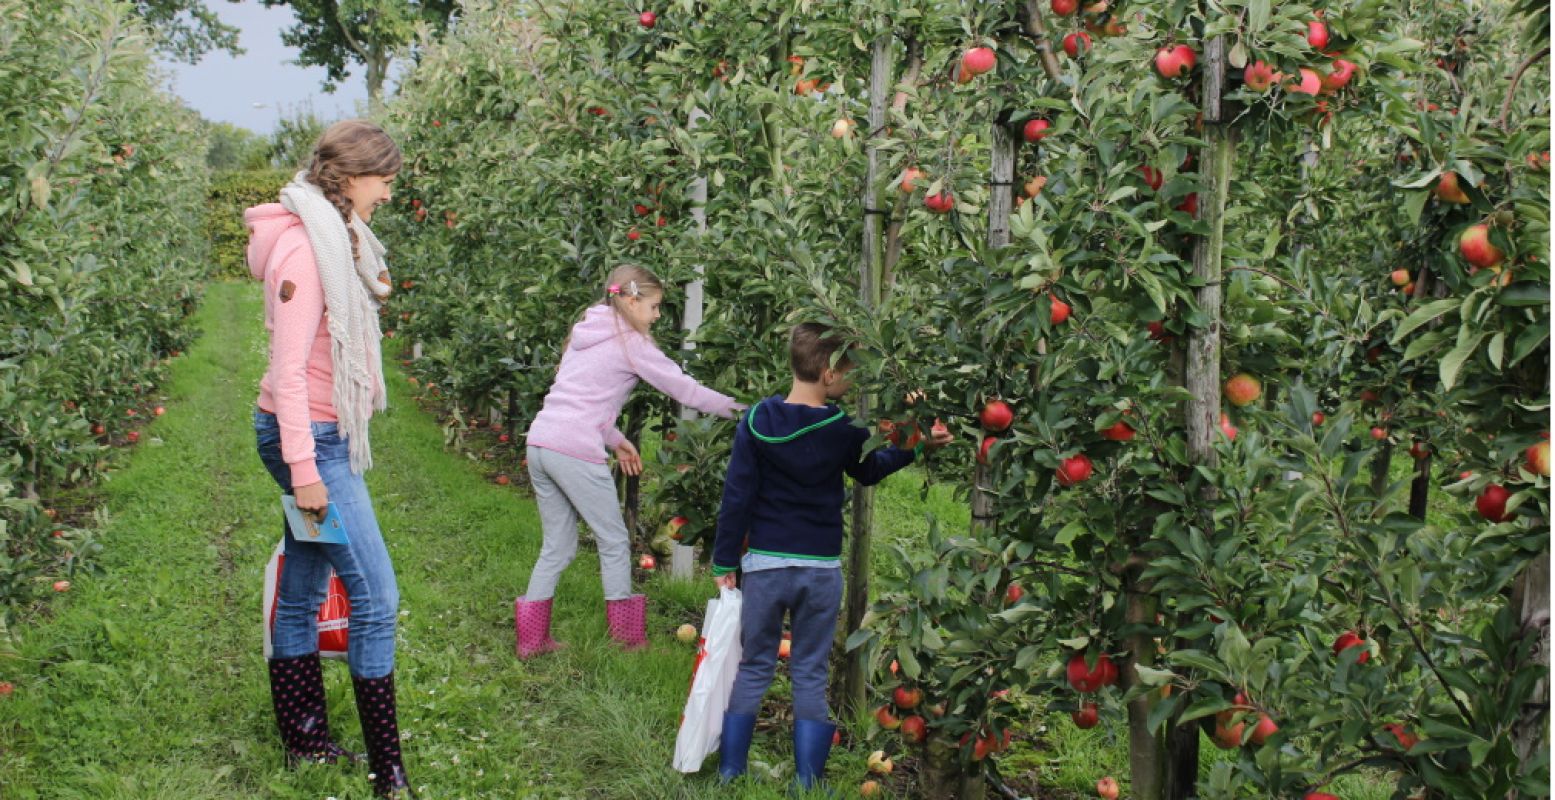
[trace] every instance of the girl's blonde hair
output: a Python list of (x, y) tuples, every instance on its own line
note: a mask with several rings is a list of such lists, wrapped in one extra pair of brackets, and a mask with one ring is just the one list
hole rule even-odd
[(358, 235), (351, 224), (352, 204), (344, 193), (348, 178), (367, 176), (392, 176), (399, 172), (403, 163), (402, 153), (391, 138), (377, 125), (367, 120), (355, 119), (337, 122), (326, 129), (314, 147), (305, 179), (319, 187), (340, 213), (351, 239), (353, 259), (358, 257)]
[[(623, 263), (613, 268), (606, 277), (601, 304), (609, 305), (616, 314), (615, 318), (618, 329), (623, 311), (621, 305), (627, 298), (640, 297), (653, 292), (663, 293), (664, 289), (663, 284), (655, 274), (640, 265)], [(560, 354), (565, 355), (570, 347), (571, 330), (560, 347)], [(587, 312), (586, 308), (583, 315), (579, 315), (579, 322)], [(558, 360), (558, 371), (561, 364)]]

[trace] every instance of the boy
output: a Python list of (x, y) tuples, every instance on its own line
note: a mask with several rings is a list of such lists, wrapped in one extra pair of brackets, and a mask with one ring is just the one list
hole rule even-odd
[[(829, 655), (843, 590), (840, 561), (843, 530), (844, 472), (862, 485), (872, 485), (913, 462), (917, 451), (886, 447), (864, 455), (861, 448), (871, 435), (830, 402), (848, 392), (851, 365), (845, 354), (832, 367), (832, 356), (843, 344), (822, 325), (806, 322), (795, 327), (789, 344), (793, 381), (788, 395), (765, 398), (738, 421), (719, 517), (713, 557), (714, 578), (720, 587), (734, 588), (737, 571), (743, 572), (742, 658), (723, 723), (719, 773), (725, 784), (744, 773), (757, 710), (774, 674), (785, 612), (790, 616), (792, 632), (790, 667), (795, 717), (794, 744), (797, 787), (807, 790), (822, 777), (836, 725), (830, 722), (826, 696)], [(938, 425), (927, 446), (943, 446), (953, 439)], [(748, 536), (748, 552), (740, 556)]]

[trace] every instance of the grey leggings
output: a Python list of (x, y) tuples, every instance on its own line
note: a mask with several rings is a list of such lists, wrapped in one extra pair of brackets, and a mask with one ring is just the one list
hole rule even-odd
[(543, 535), (542, 548), (529, 580), (525, 596), (528, 601), (542, 601), (552, 597), (561, 574), (576, 556), (578, 546), (577, 523), (581, 517), (594, 533), (599, 557), (605, 600), (625, 599), (631, 595), (630, 543), (612, 476), (606, 464), (589, 462), (547, 449), (531, 446), (527, 450), (528, 466), (541, 520)]

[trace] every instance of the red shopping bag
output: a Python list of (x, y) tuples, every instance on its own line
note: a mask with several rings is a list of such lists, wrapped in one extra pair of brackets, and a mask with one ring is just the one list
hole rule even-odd
[[(317, 620), (319, 654), (324, 657), (342, 659), (347, 656), (350, 603), (344, 584), (332, 570), (329, 577), (327, 597), (320, 607)], [(272, 640), (281, 571), (285, 565), (284, 542), (278, 543), (266, 568), (263, 599), (264, 656), (270, 658), (273, 648)]]

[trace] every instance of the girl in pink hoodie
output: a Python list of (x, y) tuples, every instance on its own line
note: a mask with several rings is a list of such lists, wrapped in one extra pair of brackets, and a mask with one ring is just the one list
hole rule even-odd
[(658, 349), (648, 332), (658, 318), (664, 287), (650, 271), (636, 265), (621, 265), (609, 274), (602, 302), (589, 308), (565, 341), (556, 378), (527, 434), (528, 465), (543, 528), (543, 546), (525, 592), (514, 604), (518, 654), (522, 659), (560, 647), (550, 634), (552, 599), (559, 576), (577, 554), (577, 524), (580, 518), (594, 531), (600, 559), (610, 636), (629, 649), (645, 647), (646, 597), (631, 592), (630, 543), (606, 457), (613, 450), (624, 473), (635, 476), (643, 470), (640, 455), (615, 424), (628, 396), (640, 378), (687, 407), (732, 419), (743, 406), (732, 398), (699, 385)]

